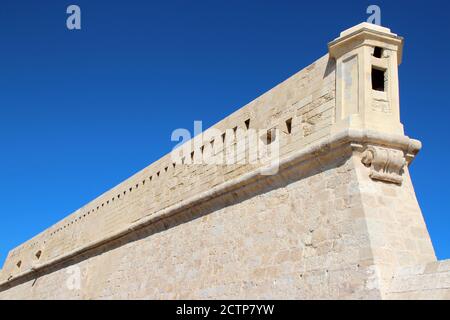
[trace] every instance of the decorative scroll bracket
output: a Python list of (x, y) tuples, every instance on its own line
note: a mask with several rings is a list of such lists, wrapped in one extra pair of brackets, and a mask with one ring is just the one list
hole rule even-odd
[(406, 163), (405, 157), (403, 151), (376, 146), (368, 146), (362, 154), (362, 162), (365, 166), (370, 167), (369, 177), (374, 180), (378, 180), (397, 184), (401, 184), (403, 180), (402, 176), (404, 167)]

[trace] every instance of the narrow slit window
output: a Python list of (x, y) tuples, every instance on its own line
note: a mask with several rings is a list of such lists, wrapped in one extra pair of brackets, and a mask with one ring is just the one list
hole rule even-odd
[(385, 91), (385, 71), (380, 69), (372, 68), (372, 89), (378, 91)]
[(16, 265), (19, 269), (20, 268), (22, 264), (22, 261), (18, 261)]
[(286, 127), (288, 134), (291, 134), (292, 128), (292, 118), (289, 118), (291, 119), (286, 120)]
[(247, 119), (245, 122), (246, 129), (249, 129), (250, 125), (250, 119)]
[(272, 143), (275, 139), (276, 137), (276, 133), (275, 129), (269, 129), (266, 134), (266, 143), (267, 145)]

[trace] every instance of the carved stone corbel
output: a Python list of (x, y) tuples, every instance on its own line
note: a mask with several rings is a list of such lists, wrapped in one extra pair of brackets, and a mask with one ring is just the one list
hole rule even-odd
[(362, 162), (365, 166), (370, 167), (370, 171), (369, 176), (371, 179), (394, 183), (401, 184), (403, 179), (402, 177), (403, 169), (406, 163), (405, 157), (403, 151), (376, 146), (368, 146), (362, 154)]

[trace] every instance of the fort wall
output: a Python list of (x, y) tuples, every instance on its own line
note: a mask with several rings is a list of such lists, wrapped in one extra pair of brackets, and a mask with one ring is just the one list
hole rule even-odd
[[(0, 299), (21, 298), (30, 299), (211, 298), (370, 299), (428, 297), (448, 298), (448, 283), (434, 280), (448, 275), (447, 262), (437, 262), (407, 168), (421, 148), (420, 142), (405, 136), (400, 120), (397, 67), (401, 61), (403, 39), (385, 28), (364, 23), (347, 30), (329, 44), (329, 53), (193, 139), (174, 153), (165, 156), (29, 241), (10, 252), (0, 275)], [(276, 167), (272, 158), (262, 158), (255, 162), (250, 161), (253, 155), (250, 147), (256, 140), (277, 146)], [(223, 159), (230, 155), (236, 160), (234, 164), (207, 164), (204, 159)], [(81, 285), (75, 289), (69, 284), (75, 273), (79, 275)], [(277, 170), (267, 175), (267, 168)], [(425, 286), (417, 285), (417, 277)]]

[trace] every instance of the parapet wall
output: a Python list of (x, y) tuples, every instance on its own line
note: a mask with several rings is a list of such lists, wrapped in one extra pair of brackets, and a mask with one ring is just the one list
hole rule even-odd
[[(438, 263), (415, 195), (408, 168), (421, 146), (420, 142), (404, 135), (399, 113), (397, 67), (401, 60), (402, 39), (388, 29), (364, 23), (341, 33), (340, 37), (328, 45), (330, 53), (237, 111), (177, 150), (175, 159), (170, 153), (26, 243), (11, 251), (0, 274), (0, 299), (19, 298), (115, 299), (120, 298), (300, 298), (373, 299), (402, 297), (401, 281), (409, 281), (400, 270), (410, 266)], [(259, 140), (277, 146), (277, 157), (250, 161), (253, 156), (250, 146)], [(227, 158), (232, 153), (236, 164), (197, 164), (197, 158)], [(81, 287), (74, 289), (66, 283), (74, 271), (80, 276)], [(442, 290), (438, 285), (430, 285), (429, 290)], [(252, 140), (254, 129), (258, 130), (257, 140)], [(265, 170), (277, 168), (269, 175)], [(381, 73), (384, 78), (375, 79)]]
[[(157, 215), (159, 211), (201, 193), (263, 165), (259, 164), (212, 165), (200, 164), (181, 165), (175, 163), (170, 154), (164, 157), (93, 201), (34, 238), (15, 249), (9, 255), (5, 264), (3, 276), (15, 276), (37, 264), (41, 264), (78, 249), (88, 246), (146, 216)], [(240, 128), (241, 135), (229, 145), (236, 150), (237, 139), (246, 139), (246, 131), (250, 128), (266, 129), (279, 128), (280, 157), (288, 156), (292, 152), (328, 135), (334, 118), (335, 72), (333, 61), (325, 56), (301, 71), (209, 129), (219, 130), (220, 135), (215, 137), (211, 136), (209, 141), (215, 140), (214, 154), (224, 153), (223, 135), (227, 129)], [(209, 152), (203, 148), (211, 148), (211, 144), (196, 144), (198, 148), (192, 148), (194, 153)], [(190, 152), (180, 157), (191, 158)], [(290, 122), (290, 128), (288, 133), (286, 120)], [(203, 135), (209, 135), (207, 130)], [(40, 251), (40, 257), (35, 256)]]

